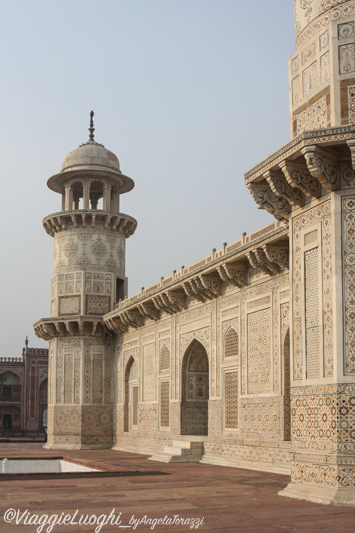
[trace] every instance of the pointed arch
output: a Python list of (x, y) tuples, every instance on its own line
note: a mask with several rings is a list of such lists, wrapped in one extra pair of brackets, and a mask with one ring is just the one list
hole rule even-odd
[(159, 365), (160, 373), (170, 372), (170, 353), (168, 348), (167, 345), (164, 345), (160, 352), (159, 363)]
[(10, 370), (6, 370), (0, 374), (0, 385), (10, 385), (8, 386), (15, 385), (20, 385), (20, 379), (18, 375), (14, 372)]
[(239, 339), (237, 331), (231, 326), (227, 329), (227, 331), (224, 337), (224, 358), (237, 357), (239, 354)]
[(206, 349), (201, 342), (194, 339), (190, 344), (185, 352), (182, 362), (181, 377), (182, 390), (181, 391), (181, 434), (192, 435), (208, 435), (208, 410), (209, 388), (209, 362)]

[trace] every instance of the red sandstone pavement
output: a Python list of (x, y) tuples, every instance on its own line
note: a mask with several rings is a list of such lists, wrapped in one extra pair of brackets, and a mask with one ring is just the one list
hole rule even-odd
[[(75, 478), (65, 479), (58, 475), (49, 479), (0, 479), (0, 533), (31, 533), (37, 531), (38, 525), (29, 525), (28, 521), (42, 515), (75, 516), (72, 520), (75, 524), (53, 526), (52, 532), (65, 533), (94, 532), (97, 525), (87, 525), (79, 524), (80, 515), (91, 517), (114, 513), (117, 524), (107, 524), (100, 529), (104, 533), (131, 531), (151, 531), (152, 525), (142, 523), (134, 528), (132, 519), (165, 519), (165, 525), (157, 525), (152, 529), (158, 533), (179, 533), (191, 531), (233, 533), (274, 533), (355, 532), (355, 508), (328, 506), (277, 496), (278, 491), (285, 487), (289, 480), (288, 476), (225, 467), (194, 464), (167, 464), (148, 461), (147, 456), (111, 450), (77, 451), (44, 450), (39, 443), (28, 444), (4, 443), (0, 445), (0, 457), (54, 457), (63, 456), (127, 473), (138, 471), (141, 475), (118, 477)], [(197, 529), (188, 524), (167, 524), (167, 520), (187, 520), (192, 518), (204, 520)], [(10, 518), (9, 508), (26, 514), (21, 522), (16, 525), (16, 517), (6, 524), (5, 517)], [(156, 475), (148, 474), (153, 471), (163, 473)], [(47, 524), (41, 531), (50, 531)]]

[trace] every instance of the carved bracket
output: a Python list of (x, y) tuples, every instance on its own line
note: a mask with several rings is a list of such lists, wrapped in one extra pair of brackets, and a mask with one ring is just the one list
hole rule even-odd
[(226, 282), (230, 283), (235, 286), (239, 287), (243, 287), (246, 283), (247, 280), (246, 275), (246, 264), (230, 264), (224, 263), (216, 268), (221, 279)]
[(307, 197), (312, 198), (319, 198), (321, 193), (321, 189), (320, 182), (310, 174), (305, 164), (291, 162), (287, 160), (283, 160), (279, 165), (283, 172), (287, 181), (291, 187), (300, 189)]
[(138, 304), (138, 309), (142, 316), (145, 317), (149, 318), (155, 321), (159, 320), (159, 311), (155, 305), (151, 302), (144, 302), (140, 304)]
[(272, 191), (277, 197), (284, 198), (289, 201), (290, 204), (294, 206), (303, 206), (305, 201), (303, 192), (300, 189), (291, 187), (291, 186), (287, 181), (283, 173), (279, 171), (275, 171), (269, 170), (263, 175), (270, 186)]
[(289, 268), (289, 252), (288, 248), (284, 248), (276, 246), (266, 244), (261, 246), (268, 261), (273, 264), (276, 264), (281, 269)]
[(305, 158), (309, 170), (312, 176), (318, 179), (325, 189), (331, 191), (338, 190), (340, 187), (340, 180), (339, 161), (331, 154), (327, 151), (315, 145), (314, 145), (304, 147), (301, 151)]
[(275, 193), (271, 191), (271, 189), (268, 184), (265, 182), (261, 184), (249, 184), (248, 186), (254, 199), (259, 206), (267, 211), (279, 220), (288, 220), (291, 212), (291, 206), (289, 202), (285, 198), (281, 198), (275, 195)]
[(120, 315), (121, 321), (126, 325), (135, 328), (141, 327), (143, 324), (143, 318), (138, 309), (135, 309), (131, 310), (123, 311)]
[(266, 245), (256, 248), (247, 252), (247, 257), (252, 268), (265, 273), (271, 275), (279, 271), (280, 269), (278, 262), (273, 259), (272, 255), (266, 252)]

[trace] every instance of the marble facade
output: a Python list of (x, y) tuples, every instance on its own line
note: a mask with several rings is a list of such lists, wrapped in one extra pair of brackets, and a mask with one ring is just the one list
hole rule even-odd
[(55, 263), (52, 290), (51, 317), (35, 323), (36, 334), (49, 341), (49, 447), (108, 447), (150, 454), (157, 461), (195, 461), (291, 474), (291, 481), (283, 495), (325, 503), (355, 505), (355, 306), (354, 302), (355, 138), (355, 0), (295, 0), (296, 52), (289, 61), (291, 130), (292, 140), (245, 174), (245, 181), (256, 203), (274, 216), (275, 221), (202, 259), (128, 298), (126, 292), (124, 261), (124, 241), (134, 232), (136, 221), (119, 211), (119, 195), (132, 189), (134, 182), (122, 174), (116, 156), (94, 141), (92, 131), (89, 141), (67, 156), (60, 173), (49, 180), (49, 187), (62, 195), (62, 211), (44, 219), (45, 230), (55, 238)]

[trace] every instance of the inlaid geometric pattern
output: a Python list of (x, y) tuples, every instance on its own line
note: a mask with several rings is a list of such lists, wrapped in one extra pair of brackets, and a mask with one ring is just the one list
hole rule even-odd
[(293, 377), (296, 381), (303, 378), (303, 356), (302, 323), (304, 310), (302, 309), (302, 305), (304, 290), (304, 286), (302, 272), (302, 261), (304, 256), (303, 245), (303, 241), (301, 238), (301, 231), (309, 226), (310, 231), (313, 231), (315, 223), (321, 222), (322, 228), (322, 257), (318, 257), (321, 264), (320, 272), (321, 276), (319, 283), (322, 288), (323, 304), (323, 336), (324, 346), (320, 348), (324, 350), (324, 371), (326, 377), (333, 375), (333, 309), (332, 286), (332, 258), (330, 205), (328, 201), (320, 205), (311, 209), (307, 212), (294, 218), (293, 227), (294, 256), (293, 265), (293, 299), (294, 303), (293, 318), (293, 341), (294, 345), (293, 350)]
[(225, 429), (237, 429), (238, 427), (238, 371), (233, 371), (231, 372), (225, 372), (225, 383), (224, 387), (225, 395)]
[(132, 426), (137, 426), (138, 422), (138, 386), (133, 386), (132, 389)]
[(319, 316), (319, 256), (318, 247), (305, 252), (304, 256), (305, 280), (305, 320), (306, 342), (306, 374), (307, 378), (315, 378), (319, 377), (320, 369), (320, 352), (319, 337), (320, 333)]
[(155, 391), (154, 368), (155, 344), (148, 344), (143, 346), (143, 401), (151, 401), (155, 399)]
[(166, 345), (165, 345), (161, 351), (160, 356), (160, 372), (168, 372), (170, 369), (170, 356), (169, 351)]
[(93, 353), (93, 373), (92, 371), (93, 378), (92, 389), (93, 393), (93, 397), (92, 399), (93, 403), (102, 403), (103, 376), (103, 353)]
[(313, 104), (307, 107), (308, 108), (300, 113), (295, 117), (297, 120), (297, 126), (296, 135), (299, 135), (305, 131), (310, 130), (318, 129), (327, 127), (327, 103), (326, 96), (323, 96)]
[(354, 124), (355, 122), (355, 86), (349, 86), (348, 89), (348, 104), (349, 120), (350, 124)]
[(224, 352), (224, 356), (225, 358), (234, 357), (238, 356), (239, 350), (239, 341), (237, 332), (233, 328), (229, 328), (225, 336)]
[(86, 315), (101, 315), (105, 314), (110, 311), (110, 300), (111, 300), (109, 296), (100, 296), (86, 295)]
[(355, 374), (355, 300), (354, 296), (355, 292), (355, 197), (349, 196), (342, 199), (343, 209), (343, 283), (344, 296), (343, 301), (344, 325), (344, 344), (345, 374)]
[(80, 314), (80, 296), (76, 296), (70, 297), (63, 296), (59, 298), (59, 316), (65, 316), (77, 314)]
[(261, 401), (259, 400), (249, 400), (241, 407), (241, 416), (243, 435), (247, 437), (254, 438), (261, 435), (265, 438), (272, 439), (280, 439), (282, 435), (281, 424), (281, 403), (280, 399), (266, 398)]
[(169, 427), (169, 381), (163, 381), (161, 382), (160, 391), (160, 426), (163, 427)]
[(248, 365), (248, 394), (266, 392), (272, 392), (271, 369), (271, 309), (269, 308), (248, 314), (247, 327)]
[(64, 350), (64, 403), (73, 403), (73, 397), (74, 375), (74, 347), (65, 347)]

